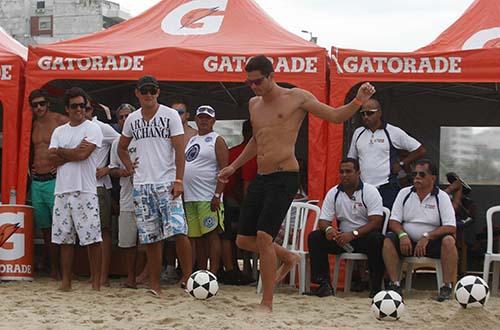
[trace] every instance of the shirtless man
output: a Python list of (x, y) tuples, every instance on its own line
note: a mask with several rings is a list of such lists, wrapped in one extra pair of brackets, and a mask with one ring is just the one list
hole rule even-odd
[(59, 266), (59, 247), (51, 242), (52, 213), (54, 204), (54, 191), (56, 175), (56, 168), (51, 165), (48, 148), (52, 134), (55, 128), (68, 122), (68, 118), (61, 114), (49, 111), (49, 103), (46, 92), (43, 90), (38, 89), (32, 91), (29, 96), (29, 102), (33, 113), (34, 119), (32, 133), (33, 152), (31, 193), (32, 195), (32, 204), (34, 208), (36, 227), (42, 231), (44, 242), (44, 255), (48, 255), (50, 260), (50, 276), (57, 281), (60, 277)]
[[(263, 289), (263, 297), (259, 307), (264, 311), (271, 312), (275, 282), (280, 282), (299, 261), (299, 256), (272, 242), (278, 231), (298, 188), (299, 165), (295, 157), (295, 143), (301, 123), (308, 112), (320, 118), (336, 123), (341, 123), (354, 115), (363, 103), (375, 93), (374, 87), (368, 83), (363, 84), (358, 91), (356, 98), (348, 104), (336, 109), (320, 102), (309, 92), (298, 88), (288, 89), (278, 86), (275, 81), (272, 63), (262, 54), (251, 59), (246, 66), (247, 78), (246, 82), (256, 95), (249, 101), (249, 111), (254, 135), (238, 158), (231, 164), (220, 172), (219, 179), (224, 182), (240, 167), (252, 158), (257, 156), (258, 176), (250, 185), (241, 208), (237, 244), (240, 248), (260, 254), (261, 270)], [(277, 271), (276, 267), (277, 258), (282, 264)]]

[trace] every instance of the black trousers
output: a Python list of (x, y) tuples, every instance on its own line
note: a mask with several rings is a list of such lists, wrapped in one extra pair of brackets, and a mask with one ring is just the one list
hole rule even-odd
[[(340, 254), (346, 252), (343, 248), (338, 246), (336, 242), (327, 240), (323, 231), (317, 230), (310, 233), (308, 237), (308, 242), (311, 265), (311, 276), (312, 282), (320, 284), (326, 280), (331, 284), (329, 268), (328, 254)], [(365, 236), (355, 239), (350, 242), (354, 249), (354, 253), (362, 253), (367, 254), (370, 279), (372, 289), (380, 289), (381, 284), (384, 273), (385, 267), (382, 255), (382, 251), (384, 236), (378, 232), (372, 232)]]

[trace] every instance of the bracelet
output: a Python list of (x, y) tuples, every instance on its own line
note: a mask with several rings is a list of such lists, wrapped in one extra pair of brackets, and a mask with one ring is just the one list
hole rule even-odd
[(174, 182), (181, 183), (182, 185), (183, 181), (180, 179), (175, 179)]
[(407, 236), (409, 235), (405, 232), (402, 232), (398, 234), (398, 238), (401, 239), (403, 237)]
[(363, 102), (356, 97), (355, 97), (352, 102), (358, 106), (361, 107), (363, 104)]
[(330, 230), (333, 230), (333, 227), (332, 226), (328, 226), (325, 230), (324, 232), (325, 232), (326, 235)]

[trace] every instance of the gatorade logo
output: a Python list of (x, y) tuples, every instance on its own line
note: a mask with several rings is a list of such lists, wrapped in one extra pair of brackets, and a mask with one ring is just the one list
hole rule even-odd
[(3, 213), (0, 217), (0, 259), (4, 261), (13, 261), (22, 258), (25, 254), (25, 245), (24, 222), (24, 213)]
[(165, 33), (173, 35), (203, 35), (215, 33), (219, 31), (224, 19), (224, 15), (228, 0), (194, 0), (183, 4), (171, 11), (163, 20), (161, 26), (162, 29)]
[(485, 47), (489, 43), (500, 44), (500, 40), (493, 41), (496, 39), (500, 39), (500, 27), (490, 28), (481, 30), (472, 35), (470, 38), (465, 41), (462, 47), (462, 50), (480, 49)]

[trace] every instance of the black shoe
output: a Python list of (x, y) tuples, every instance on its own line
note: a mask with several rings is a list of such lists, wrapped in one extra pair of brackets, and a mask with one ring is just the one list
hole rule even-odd
[(316, 289), (314, 289), (308, 292), (304, 292), (304, 295), (316, 296), (320, 297), (335, 296), (334, 291), (332, 287), (329, 284), (323, 283)]
[(435, 298), (438, 302), (442, 302), (446, 300), (451, 300), (452, 288), (446, 285), (445, 285), (441, 287), (439, 291), (439, 295)]
[(391, 290), (396, 292), (403, 298), (402, 290), (400, 285), (397, 285), (390, 281), (386, 288), (386, 290)]

